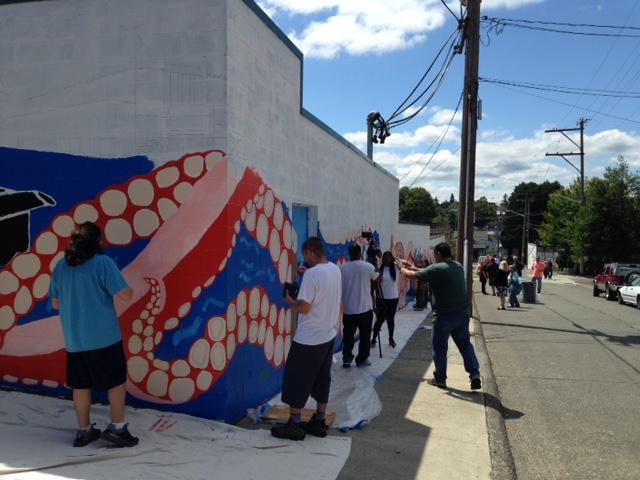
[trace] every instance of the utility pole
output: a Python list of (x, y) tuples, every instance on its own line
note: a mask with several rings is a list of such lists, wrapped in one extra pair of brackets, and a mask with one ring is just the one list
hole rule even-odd
[[(581, 118), (577, 121), (578, 128), (550, 129), (545, 131), (545, 133), (560, 133), (578, 148), (580, 152), (552, 153), (546, 153), (546, 156), (559, 156), (578, 172), (580, 176), (581, 188), (581, 197), (583, 205), (585, 201), (584, 170), (584, 128), (589, 119)], [(579, 131), (580, 133), (580, 144), (577, 143), (564, 132)], [(569, 156), (580, 156), (580, 167), (579, 169), (570, 161), (565, 157)]]
[(526, 237), (527, 227), (528, 210), (529, 208), (528, 193), (525, 194), (524, 212), (523, 219), (522, 236), (521, 251), (520, 255), (523, 265), (526, 266), (527, 264), (527, 249), (526, 251), (527, 245)]
[[(585, 200), (584, 150), (584, 128), (589, 119), (581, 118), (577, 121), (578, 128), (564, 129), (555, 129), (545, 130), (545, 133), (556, 132), (560, 133), (572, 143), (579, 148), (579, 152), (557, 153), (547, 153), (546, 156), (558, 156), (562, 158), (578, 172), (580, 176), (581, 196), (581, 203), (584, 207)], [(568, 131), (580, 131), (580, 144), (577, 143), (567, 135), (563, 133)], [(570, 156), (577, 156), (580, 155), (580, 167), (579, 169), (570, 161), (565, 157)], [(584, 262), (583, 258), (579, 258), (579, 265), (580, 273), (584, 273)]]
[(473, 275), (472, 271), (474, 236), (474, 207), (475, 183), (476, 144), (478, 113), (478, 81), (480, 38), (480, 8), (481, 0), (461, 0), (462, 5), (467, 7), (467, 17), (465, 21), (463, 41), (465, 45), (465, 70), (463, 111), (461, 145), (460, 179), (458, 240), (457, 245), (457, 259), (462, 262), (466, 273), (467, 287), (471, 315), (473, 314), (472, 307), (472, 285)]

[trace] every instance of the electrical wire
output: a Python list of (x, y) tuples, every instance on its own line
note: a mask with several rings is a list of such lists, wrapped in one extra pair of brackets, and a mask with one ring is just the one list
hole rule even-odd
[(445, 7), (451, 14), (455, 18), (459, 21), (460, 20), (456, 15), (446, 3), (445, 0), (441, 0), (441, 2)]
[[(577, 105), (565, 102), (535, 94), (500, 84), (494, 84), (503, 88), (522, 94), (530, 96), (554, 103), (579, 109), (583, 108)], [(594, 110), (588, 109), (584, 109), (587, 111), (598, 115), (602, 115), (611, 118), (640, 125), (640, 121), (637, 121), (630, 118), (623, 117)]]
[(640, 92), (628, 92), (608, 90), (559, 86), (553, 85), (539, 84), (527, 82), (520, 82), (508, 80), (495, 79), (480, 77), (479, 80), (485, 83), (490, 83), (504, 85), (521, 88), (525, 88), (544, 91), (577, 95), (619, 98), (631, 98), (640, 99)]
[[(420, 96), (410, 104), (406, 105), (407, 103), (425, 80), (429, 74), (447, 46), (449, 45), (449, 49), (445, 57), (447, 59), (453, 49), (455, 44), (455, 37), (459, 31), (459, 29), (455, 29), (444, 43), (427, 69), (418, 82), (409, 94), (395, 110), (392, 114), (387, 117), (389, 122), (400, 115), (417, 102), (433, 84), (438, 77), (439, 74), (435, 76), (433, 81), (428, 85)], [(443, 65), (448, 61), (446, 59)], [(442, 66), (441, 69), (439, 73), (442, 72)]]
[(439, 138), (439, 141), (429, 160), (427, 161), (418, 175), (414, 179), (409, 186), (410, 189), (423, 175), (428, 165), (432, 162), (439, 150), (449, 130), (452, 125), (464, 97), (464, 93), (462, 93), (459, 99), (455, 110), (446, 128)]
[[(455, 119), (456, 116), (463, 98), (463, 94), (462, 93), (456, 106), (456, 108), (447, 126), (443, 133), (438, 137), (433, 142), (428, 149), (420, 159), (415, 162), (412, 166), (399, 180), (400, 181), (407, 177), (412, 170), (425, 158), (438, 142), (438, 146), (433, 153), (430, 159), (426, 162), (421, 171), (416, 178), (419, 178), (426, 168), (431, 162), (437, 152), (437, 148), (441, 145)], [(413, 185), (416, 180), (414, 180)]]
[(569, 30), (552, 28), (539, 26), (523, 23), (518, 23), (515, 21), (509, 21), (506, 19), (487, 17), (483, 17), (482, 21), (489, 24), (489, 32), (494, 32), (498, 35), (502, 34), (505, 27), (510, 27), (530, 30), (573, 35), (603, 37), (626, 38), (640, 38), (640, 35), (636, 34), (612, 33), (607, 33)]
[(577, 23), (563, 22), (543, 21), (539, 20), (517, 19), (490, 17), (483, 17), (483, 20), (494, 21), (503, 21), (523, 23), (531, 24), (550, 25), (558, 26), (581, 27), (603, 28), (610, 29), (619, 29), (636, 30), (640, 31), (640, 27), (631, 27), (624, 25), (611, 25), (593, 24)]

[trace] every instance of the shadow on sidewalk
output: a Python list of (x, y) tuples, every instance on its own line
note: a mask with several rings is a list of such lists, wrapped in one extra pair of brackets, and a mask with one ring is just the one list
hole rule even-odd
[(546, 327), (518, 324), (495, 322), (487, 322), (483, 321), (482, 325), (490, 325), (511, 327), (554, 332), (559, 332), (593, 336), (594, 337), (602, 337), (613, 343), (616, 343), (623, 346), (627, 346), (640, 345), (640, 336), (638, 335), (619, 336), (607, 334), (598, 330), (587, 329), (577, 326), (580, 329), (574, 330)]
[[(382, 413), (361, 431), (352, 431), (345, 434), (352, 438), (352, 446), (349, 458), (339, 476), (339, 480), (414, 479), (422, 463), (431, 428), (408, 418), (410, 414), (414, 415), (423, 408), (422, 403), (415, 399), (417, 391), (423, 380), (432, 361), (430, 331), (418, 328), (413, 334), (401, 354), (376, 384), (376, 389), (383, 406)], [(375, 362), (375, 356), (370, 359)]]
[(457, 399), (474, 403), (484, 405), (497, 411), (505, 420), (518, 419), (524, 416), (524, 413), (517, 410), (510, 409), (502, 404), (498, 398), (487, 392), (459, 390), (459, 389), (449, 387), (446, 392), (451, 396)]

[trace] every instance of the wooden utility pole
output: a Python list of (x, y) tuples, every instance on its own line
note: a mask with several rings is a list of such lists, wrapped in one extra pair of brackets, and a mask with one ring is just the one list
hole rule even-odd
[(481, 0), (461, 0), (462, 4), (467, 7), (467, 16), (465, 20), (464, 34), (465, 50), (465, 70), (461, 149), (459, 203), (459, 217), (457, 251), (457, 257), (463, 264), (466, 274), (467, 286), (470, 308), (470, 315), (473, 315), (471, 298), (472, 299), (474, 228), (475, 167), (476, 163), (476, 144), (478, 113), (478, 81), (480, 36), (480, 8)]
[[(586, 124), (589, 120), (581, 117), (578, 122), (578, 128), (550, 129), (545, 131), (545, 133), (560, 133), (572, 143), (579, 148), (579, 152), (550, 153), (546, 153), (546, 156), (559, 156), (578, 172), (580, 176), (581, 188), (581, 197), (583, 205), (585, 201), (584, 168), (584, 129)], [(577, 143), (564, 132), (579, 131), (580, 133), (580, 144)], [(580, 156), (580, 168), (578, 169), (571, 161), (565, 158), (569, 156)]]

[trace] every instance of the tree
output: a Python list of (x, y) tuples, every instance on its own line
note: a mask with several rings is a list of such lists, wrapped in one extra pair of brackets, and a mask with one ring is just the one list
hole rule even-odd
[(548, 211), (544, 216), (544, 224), (540, 230), (541, 240), (552, 248), (563, 252), (576, 262), (586, 258), (587, 269), (592, 271), (601, 268), (602, 264), (611, 260), (630, 260), (636, 258), (640, 250), (640, 177), (636, 174), (631, 174), (628, 165), (623, 158), (619, 158), (617, 167), (609, 167), (602, 178), (591, 178), (585, 186), (585, 200), (583, 205), (578, 181), (569, 187), (551, 195)]
[(503, 246), (509, 250), (517, 249), (518, 251), (521, 249), (523, 225), (525, 209), (525, 202), (529, 202), (529, 242), (537, 242), (539, 237), (538, 230), (542, 224), (544, 212), (547, 210), (547, 205), (549, 198), (552, 193), (563, 188), (558, 182), (550, 182), (546, 181), (541, 184), (531, 182), (518, 184), (507, 200), (507, 211), (504, 217), (503, 228), (501, 234), (501, 242)]
[(399, 194), (399, 213), (400, 221), (405, 222), (424, 224), (431, 223), (438, 213), (435, 202), (427, 190), (421, 187), (410, 188), (408, 187), (401, 187)]
[(477, 200), (475, 202), (475, 226), (481, 228), (487, 226), (492, 226), (496, 224), (497, 220), (497, 205), (494, 203), (488, 201), (486, 197), (482, 196)]

